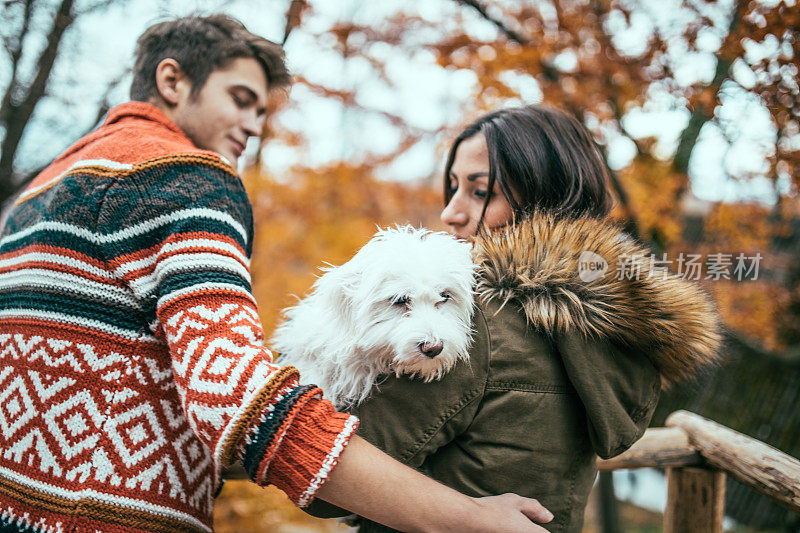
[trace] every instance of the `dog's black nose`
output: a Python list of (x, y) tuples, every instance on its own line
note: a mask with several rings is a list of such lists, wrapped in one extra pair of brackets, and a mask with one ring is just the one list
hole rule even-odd
[(437, 341), (435, 342), (423, 342), (419, 343), (419, 350), (426, 356), (430, 358), (434, 358), (442, 352), (443, 348), (443, 341)]

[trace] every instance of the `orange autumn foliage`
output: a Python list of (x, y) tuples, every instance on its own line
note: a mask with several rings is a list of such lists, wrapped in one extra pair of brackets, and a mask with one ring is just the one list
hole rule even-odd
[(658, 160), (650, 156), (643, 155), (638, 157), (627, 167), (619, 172), (619, 180), (629, 195), (629, 205), (633, 212), (641, 236), (654, 239), (664, 246), (668, 246), (680, 240), (682, 228), (681, 213), (675, 208), (679, 197), (684, 188), (684, 176), (675, 173), (668, 162)]
[(214, 508), (214, 528), (216, 533), (289, 533), (294, 532), (313, 533), (344, 533), (349, 529), (333, 520), (324, 520), (313, 518), (294, 506), (284, 493), (273, 487), (260, 488), (247, 480), (227, 481), (216, 500)]
[(717, 303), (718, 309), (727, 327), (735, 329), (741, 336), (751, 342), (757, 342), (768, 350), (779, 351), (786, 348), (779, 335), (779, 325), (782, 319), (781, 315), (790, 301), (791, 295), (773, 280), (763, 279), (740, 282), (733, 280), (719, 280), (709, 284)]
[(781, 232), (783, 224), (770, 219), (770, 210), (764, 206), (756, 204), (739, 203), (737, 204), (717, 204), (705, 221), (705, 230), (711, 240), (718, 245), (727, 249), (750, 253), (754, 253), (768, 249), (772, 238)]

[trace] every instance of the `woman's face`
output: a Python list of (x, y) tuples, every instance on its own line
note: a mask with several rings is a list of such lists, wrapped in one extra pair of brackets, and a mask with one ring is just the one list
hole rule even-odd
[[(487, 195), (487, 190), (489, 179), (489, 157), (485, 137), (479, 133), (461, 142), (457, 150), (450, 174), (449, 180), (452, 197), (441, 214), (441, 219), (451, 234), (461, 239), (472, 240), (477, 233)], [(483, 225), (490, 230), (502, 227), (512, 221), (513, 210), (495, 181), (493, 190), (483, 218)]]

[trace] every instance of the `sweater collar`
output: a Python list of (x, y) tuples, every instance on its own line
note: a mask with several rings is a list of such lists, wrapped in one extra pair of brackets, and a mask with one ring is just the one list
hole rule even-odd
[(127, 119), (141, 119), (156, 123), (164, 127), (185, 137), (185, 133), (160, 109), (156, 106), (150, 103), (137, 101), (131, 101), (116, 106), (108, 112), (104, 125), (105, 126), (121, 122)]

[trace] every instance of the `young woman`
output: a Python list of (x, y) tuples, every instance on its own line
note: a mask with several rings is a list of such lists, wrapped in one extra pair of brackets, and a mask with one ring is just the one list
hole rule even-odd
[[(715, 359), (720, 338), (713, 304), (696, 286), (650, 267), (649, 252), (605, 219), (611, 206), (604, 163), (589, 135), (577, 121), (556, 110), (535, 106), (497, 111), (481, 118), (458, 135), (449, 153), (444, 180), (445, 209), (440, 217), (454, 236), (475, 241), (475, 255), (479, 270), (470, 363), (459, 365), (439, 382), (427, 383), (403, 377), (388, 377), (355, 412), (362, 419), (359, 434), (405, 463), (470, 496), (509, 492), (534, 496), (556, 516), (545, 528), (552, 531), (581, 531), (586, 502), (596, 474), (596, 457), (610, 458), (626, 450), (643, 434), (655, 409), (662, 385), (684, 378)], [(386, 527), (363, 520), (361, 532), (386, 531)]]

